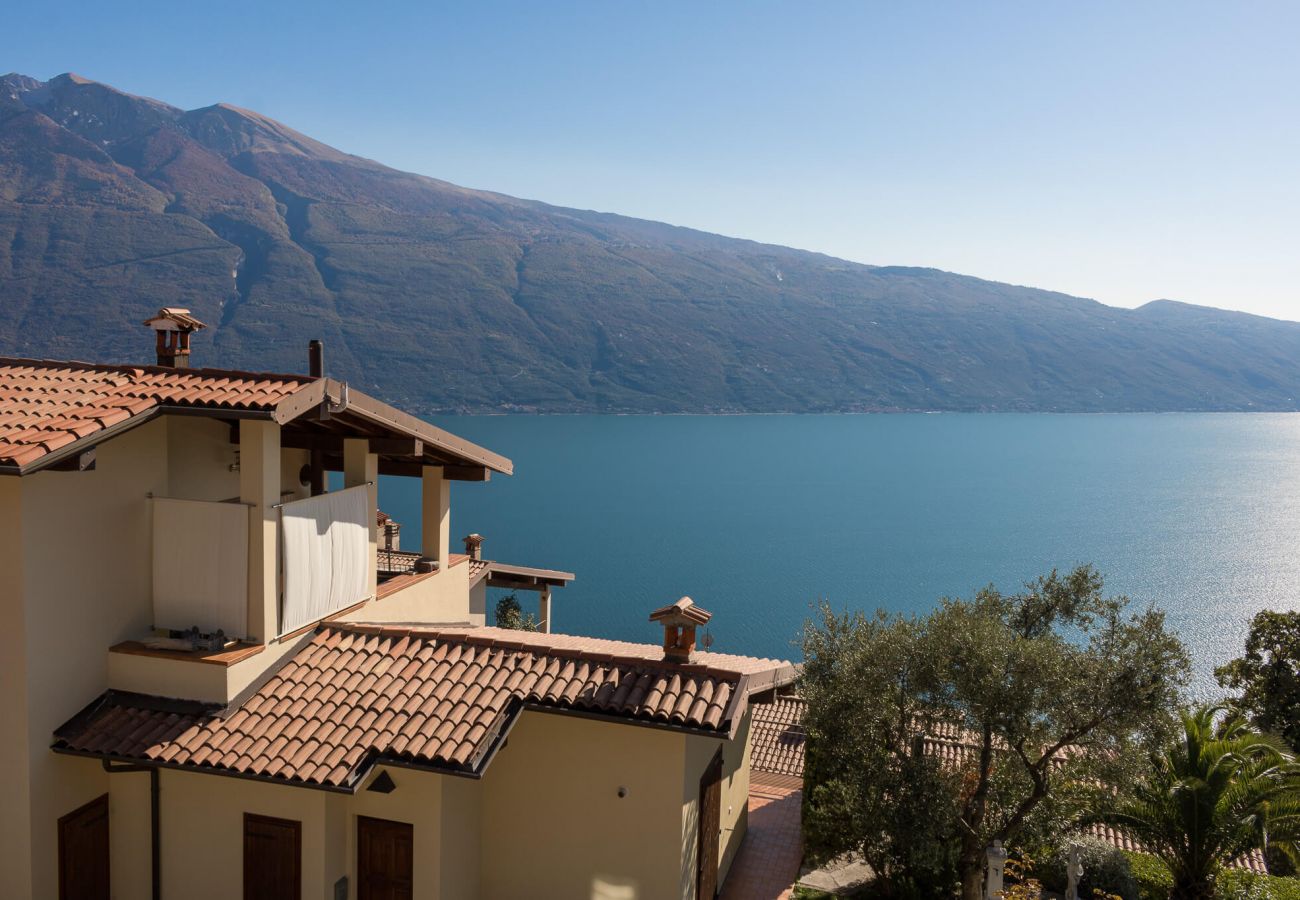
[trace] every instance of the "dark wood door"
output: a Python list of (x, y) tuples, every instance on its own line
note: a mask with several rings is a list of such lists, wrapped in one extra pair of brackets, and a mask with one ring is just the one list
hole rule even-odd
[(717, 895), (719, 862), (722, 761), (722, 756), (720, 748), (702, 776), (699, 789), (697, 899), (702, 900), (712, 900)]
[(58, 826), (59, 900), (110, 900), (110, 887), (109, 802), (106, 794), (59, 819)]
[(246, 813), (244, 817), (244, 839), (243, 866), (244, 900), (301, 900), (301, 822)]
[(357, 866), (358, 900), (411, 900), (413, 893), (413, 825), (362, 816), (358, 816), (358, 862)]

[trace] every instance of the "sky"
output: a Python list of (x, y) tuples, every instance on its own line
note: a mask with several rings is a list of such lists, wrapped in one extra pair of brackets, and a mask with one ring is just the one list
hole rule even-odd
[(188, 109), (225, 101), (259, 111), (340, 149), (455, 183), (568, 206), (614, 212), (812, 250), (871, 264), (926, 266), (1070, 293), (1125, 307), (1164, 297), (1300, 321), (1300, 5), (1293, 2), (886, 3), (856, 2), (411, 2), (108, 3), (64, 0), (56, 4), (12, 4), (0, 25), (0, 68), (46, 79), (67, 70)]

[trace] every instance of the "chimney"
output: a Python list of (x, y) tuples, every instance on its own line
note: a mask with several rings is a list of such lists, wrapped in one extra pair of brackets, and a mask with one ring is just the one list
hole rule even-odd
[(465, 546), (467, 555), (474, 560), (480, 560), (482, 551), (483, 536), (474, 532), (463, 539)]
[(708, 623), (712, 616), (708, 611), (696, 606), (690, 597), (682, 597), (673, 604), (656, 610), (650, 614), (650, 621), (658, 622), (664, 626), (664, 661), (682, 663), (691, 663), (696, 643), (696, 628)]
[(191, 315), (189, 309), (166, 307), (159, 310), (158, 315), (142, 323), (156, 332), (157, 365), (174, 368), (188, 368), (190, 364), (190, 334), (207, 327)]
[(314, 339), (309, 342), (309, 375), (314, 378), (320, 378), (324, 376), (324, 353), (323, 342), (318, 339)]

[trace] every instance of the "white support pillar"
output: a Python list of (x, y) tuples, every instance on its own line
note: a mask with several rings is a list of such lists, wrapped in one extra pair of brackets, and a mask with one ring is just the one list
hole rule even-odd
[(539, 626), (542, 633), (552, 633), (552, 613), (551, 590), (550, 585), (543, 584), (540, 588), (539, 595)]
[(269, 644), (279, 633), (278, 522), (278, 512), (275, 507), (280, 501), (280, 426), (272, 421), (243, 419), (239, 421), (240, 441), (240, 500), (249, 506), (248, 591), (248, 636)]
[(422, 539), (421, 552), (424, 557), (437, 561), (441, 569), (447, 567), (450, 550), (450, 482), (445, 478), (443, 466), (424, 466), (422, 472)]
[(369, 538), (368, 563), (368, 583), (370, 596), (376, 596), (378, 580), (377, 558), (378, 538), (377, 506), (378, 478), (378, 455), (369, 451), (369, 441), (363, 438), (345, 438), (344, 443), (344, 477), (345, 487), (367, 485)]

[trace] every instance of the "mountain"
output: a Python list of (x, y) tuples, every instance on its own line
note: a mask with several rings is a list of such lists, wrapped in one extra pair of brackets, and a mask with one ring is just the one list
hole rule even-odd
[(1300, 324), (1162, 301), (1129, 311), (1057, 293), (984, 281), (931, 269), (873, 266), (621, 216), (549, 206), (405, 173), (341, 152), (256, 113), (223, 104), (187, 111), (70, 74), (46, 82), (13, 74), (0, 79), (0, 354), (145, 362), (151, 353), (139, 323), (162, 305), (186, 305), (211, 326), (196, 342), (195, 363), (300, 371), (309, 337), (325, 339), (329, 372), (418, 412), (514, 410), (560, 411), (1177, 410), (1297, 409), (1300, 405)]

